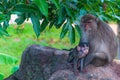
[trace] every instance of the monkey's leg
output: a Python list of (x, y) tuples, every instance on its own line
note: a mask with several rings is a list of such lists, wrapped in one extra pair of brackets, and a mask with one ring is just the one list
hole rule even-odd
[(84, 66), (84, 58), (81, 58), (80, 67), (80, 71), (83, 70)]
[(101, 66), (105, 64), (107, 61), (108, 63), (108, 59), (106, 53), (91, 53), (87, 55), (85, 59), (85, 66), (88, 66), (86, 65), (92, 64), (96, 66)]
[(108, 64), (108, 58), (107, 53), (103, 53), (105, 52), (101, 53), (95, 53), (93, 61), (90, 63), (93, 64), (95, 66), (102, 66), (106, 64), (107, 62)]
[(77, 66), (78, 58), (77, 56), (78, 54), (76, 50), (77, 49), (74, 49), (70, 51), (69, 56), (67, 60), (68, 62), (72, 64), (73, 70), (76, 75), (78, 74)]
[(77, 64), (78, 60), (77, 56), (76, 56), (73, 61), (73, 70), (76, 75), (78, 75), (78, 62)]
[(90, 64), (94, 58), (94, 56), (93, 55), (89, 53), (85, 58), (84, 62), (84, 66), (86, 66)]
[(78, 70), (81, 71), (82, 71), (85, 65), (84, 66), (85, 57), (84, 57), (78, 60)]
[(75, 58), (75, 57), (77, 54), (75, 50), (76, 49), (72, 49), (69, 54), (67, 61), (70, 63), (73, 63), (73, 61)]

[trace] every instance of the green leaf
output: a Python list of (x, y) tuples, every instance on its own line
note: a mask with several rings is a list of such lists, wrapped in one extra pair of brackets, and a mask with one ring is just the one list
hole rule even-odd
[(64, 12), (65, 12), (63, 7), (61, 7), (58, 13), (58, 24), (60, 24), (64, 22), (65, 20), (65, 16)]
[(62, 28), (61, 34), (60, 35), (60, 39), (64, 38), (64, 37), (68, 31), (69, 22), (68, 22), (64, 24)]
[[(77, 10), (77, 2), (73, 1), (67, 1), (66, 3), (67, 7), (68, 7), (73, 10)], [(75, 3), (74, 4), (74, 2), (75, 2)]]
[(5, 29), (6, 30), (9, 25), (9, 21), (7, 20), (5, 21), (4, 21), (3, 25), (3, 29)]
[(16, 72), (19, 68), (19, 66), (15, 66), (13, 67), (12, 68), (11, 73), (12, 73)]
[(115, 15), (114, 17), (119, 20), (120, 20), (120, 16)]
[(18, 17), (20, 18), (15, 19), (15, 22), (18, 24), (16, 25), (21, 25), (25, 20), (26, 19), (22, 17)]
[(85, 9), (83, 8), (81, 8), (80, 11), (80, 18), (87, 13)]
[(31, 20), (33, 24), (33, 28), (35, 32), (37, 37), (39, 37), (40, 33), (40, 24), (39, 19), (36, 15), (32, 14), (30, 15), (31, 19)]
[(37, 9), (33, 6), (32, 5), (20, 4), (16, 4), (13, 9), (13, 11), (12, 9), (13, 13), (17, 12), (15, 13), (22, 12), (35, 13), (38, 13)]
[(1, 72), (0, 75), (0, 80), (3, 80), (4, 76)]
[(76, 24), (75, 28), (77, 31), (79, 35), (80, 37), (81, 35), (81, 31), (79, 26), (77, 25)]
[(16, 25), (21, 25), (25, 20), (26, 19), (25, 14), (21, 14), (21, 16), (20, 14), (16, 20), (15, 18), (15, 22), (18, 24)]
[(110, 4), (109, 7), (110, 7), (113, 14), (114, 16), (115, 14), (115, 13), (114, 9)]
[(65, 6), (66, 11), (68, 16), (73, 20), (74, 20), (74, 17), (72, 13), (73, 11), (69, 8)]
[(54, 23), (55, 27), (58, 29), (61, 27), (64, 22), (60, 22), (62, 23), (58, 24), (57, 19)]
[(46, 1), (47, 0), (33, 0), (33, 4), (34, 2), (38, 7), (41, 12), (42, 14), (43, 12), (43, 16), (44, 14), (47, 18), (48, 14), (48, 5)]
[(16, 64), (18, 61), (16, 58), (6, 54), (0, 53), (0, 64)]
[(9, 36), (8, 32), (1, 27), (0, 28), (0, 36), (6, 35), (4, 36)]
[(65, 21), (62, 21), (62, 22), (58, 24), (57, 19), (54, 24), (57, 29), (58, 29), (63, 25)]
[(4, 11), (4, 7), (0, 2), (0, 10), (1, 12)]
[(44, 31), (44, 30), (47, 26), (49, 22), (45, 19), (44, 19), (41, 25), (41, 31), (40, 29), (41, 32)]
[(54, 21), (51, 21), (49, 25), (49, 29), (51, 29), (53, 27), (54, 23)]
[(69, 24), (69, 32), (68, 36), (70, 40), (71, 43), (75, 43), (75, 30), (71, 24)]
[(59, 4), (59, 0), (51, 0), (55, 5), (57, 8), (58, 10), (60, 8)]
[(6, 21), (7, 19), (7, 15), (3, 14), (0, 13), (0, 23)]

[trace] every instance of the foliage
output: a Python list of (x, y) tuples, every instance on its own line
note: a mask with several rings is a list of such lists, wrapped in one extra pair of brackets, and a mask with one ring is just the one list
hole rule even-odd
[[(89, 13), (93, 14), (97, 16), (102, 20), (108, 21), (109, 20), (116, 20), (116, 21), (120, 20), (120, 12), (119, 14), (120, 6), (120, 0), (79, 0), (81, 1), (77, 0), (4, 0), (0, 1), (0, 23), (4, 23), (0, 25), (1, 26), (0, 30), (3, 32), (0, 31), (0, 34), (3, 35), (8, 35), (6, 31), (6, 30), (9, 25), (10, 24), (8, 24), (11, 17), (9, 16), (12, 14), (17, 14), (18, 16), (18, 17), (15, 21), (18, 25), (22, 24), (24, 21), (29, 19), (30, 18), (33, 24), (33, 28), (35, 32), (37, 37), (38, 37), (42, 31), (44, 31), (48, 24), (50, 29), (54, 24), (57, 29), (59, 29), (61, 26), (63, 29), (61, 33), (60, 38), (64, 38), (64, 37), (68, 32), (68, 35), (72, 44), (73, 43), (75, 42), (75, 29), (79, 29), (74, 27), (78, 26), (80, 18), (85, 14)], [(80, 34), (80, 30), (77, 30)], [(41, 23), (38, 21), (41, 20)], [(73, 24), (75, 25), (72, 25)]]
[[(20, 25), (18, 26), (14, 24), (10, 24), (9, 28), (6, 30), (9, 32), (10, 36), (4, 36), (4, 38), (1, 38), (0, 41), (0, 52), (8, 55), (15, 56), (18, 60), (17, 64), (3, 65), (0, 65), (0, 73), (3, 73), (5, 78), (6, 77), (7, 77), (15, 71), (16, 71), (18, 67), (17, 66), (18, 64), (19, 66), (19, 64), (21, 60), (21, 56), (26, 47), (30, 46), (28, 45), (37, 44), (43, 46), (49, 46), (54, 48), (63, 49), (69, 49), (75, 47), (79, 42), (79, 38), (81, 37), (76, 37), (76, 41), (75, 44), (70, 44), (69, 40), (66, 36), (65, 38), (61, 40), (59, 37), (60, 34), (59, 33), (61, 32), (62, 28), (58, 29), (54, 28), (56, 27), (54, 25), (50, 30), (48, 26), (47, 25), (46, 29), (42, 32), (40, 37), (36, 38), (36, 36), (32, 28), (32, 24), (30, 23), (25, 23), (24, 25)], [(78, 36), (78, 34), (75, 35)], [(77, 33), (76, 31), (75, 33)]]
[(4, 76), (1, 72), (0, 75), (0, 80), (3, 80)]
[(11, 73), (12, 73), (16, 72), (19, 68), (19, 66), (14, 66), (11, 71)]
[(1, 53), (0, 54), (0, 64), (16, 64), (17, 63), (17, 59), (9, 55), (8, 55)]
[[(18, 60), (15, 58), (11, 56), (6, 54), (0, 53), (0, 65), (5, 65), (12, 64), (16, 64)], [(0, 73), (0, 80), (3, 80), (4, 76), (4, 74), (2, 73)]]

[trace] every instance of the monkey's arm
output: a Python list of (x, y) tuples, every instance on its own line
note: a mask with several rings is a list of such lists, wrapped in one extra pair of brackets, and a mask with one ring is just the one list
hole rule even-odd
[(83, 69), (85, 66), (85, 61), (87, 54), (88, 56), (89, 48), (89, 44), (87, 43), (84, 43), (80, 44), (82, 51), (82, 55), (80, 55), (78, 54), (79, 59), (78, 62), (79, 66), (78, 67), (79, 71), (83, 70)]
[(73, 64), (74, 73), (75, 71), (76, 73), (78, 68), (80, 71), (84, 68), (84, 63), (85, 57), (88, 53), (89, 49), (88, 44), (84, 44), (86, 43), (82, 44), (76, 47), (72, 50), (71, 50), (69, 54), (68, 61), (69, 63)]
[(68, 62), (73, 62), (73, 59), (78, 58), (79, 59), (85, 57), (88, 53), (89, 49), (89, 45), (87, 43), (83, 43), (70, 50), (69, 57), (68, 58)]
[(88, 36), (84, 29), (84, 28), (81, 24), (80, 28), (81, 32), (81, 36), (80, 40), (79, 45), (82, 43), (88, 43)]
[(84, 61), (85, 63), (85, 57), (82, 58), (81, 57), (78, 61), (79, 66), (78, 64), (78, 69), (79, 71), (83, 70), (84, 66), (85, 67)]
[(84, 62), (84, 67), (90, 64), (92, 61), (94, 57), (92, 54), (89, 54), (85, 57)]

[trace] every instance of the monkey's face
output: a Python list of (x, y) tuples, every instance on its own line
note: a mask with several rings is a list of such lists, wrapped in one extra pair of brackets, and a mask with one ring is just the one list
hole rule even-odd
[(90, 32), (96, 30), (97, 30), (97, 22), (96, 21), (91, 19), (92, 20), (88, 20), (84, 22), (81, 22), (81, 26), (85, 32)]
[(97, 30), (97, 18), (94, 16), (90, 14), (88, 14), (86, 15), (81, 18), (81, 22), (80, 25), (81, 27), (85, 32), (89, 32)]

